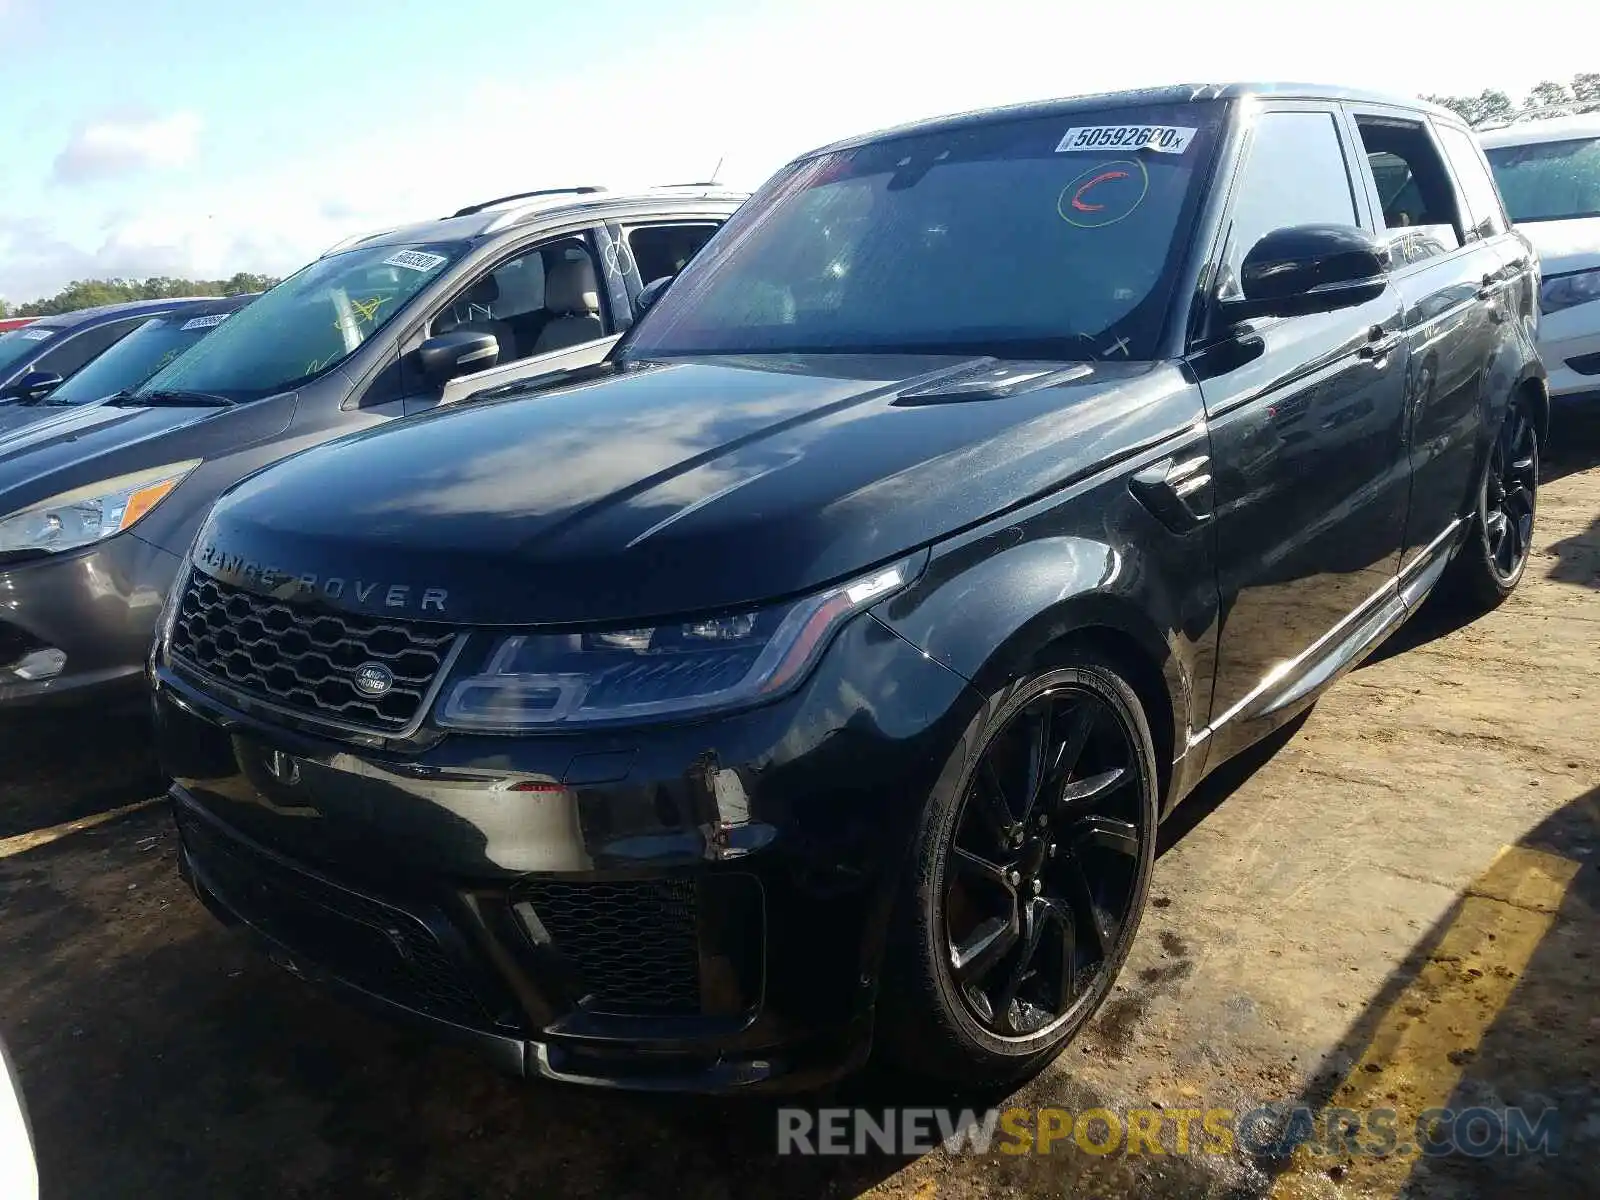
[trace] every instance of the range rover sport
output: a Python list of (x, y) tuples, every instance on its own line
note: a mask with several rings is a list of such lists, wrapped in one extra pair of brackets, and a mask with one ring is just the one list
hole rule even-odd
[(439, 412), (296, 456), (233, 487), (206, 519), (167, 606), (153, 659), (160, 752), (172, 776), (185, 875), (213, 911), (256, 932), (281, 964), (481, 1048), (526, 1074), (606, 1086), (720, 1090), (809, 1086), (860, 1065), (874, 1044), (915, 1070), (966, 1083), (1015, 1081), (1055, 1054), (1105, 998), (1133, 939), (1150, 884), (1158, 825), (1207, 773), (1308, 706), (1442, 585), (1477, 606), (1505, 597), (1527, 564), (1547, 399), (1535, 345), (1537, 271), (1463, 125), (1445, 110), (1339, 90), (1286, 86), (1170, 87), (967, 114), (844, 142), (798, 158), (763, 187), (652, 304), (607, 360), (559, 392)]

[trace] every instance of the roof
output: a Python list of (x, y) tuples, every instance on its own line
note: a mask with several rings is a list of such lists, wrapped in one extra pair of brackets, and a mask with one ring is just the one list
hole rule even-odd
[(377, 246), (467, 240), (523, 224), (540, 217), (551, 217), (574, 213), (593, 214), (602, 218), (610, 214), (653, 208), (668, 210), (696, 207), (701, 200), (716, 206), (741, 203), (748, 194), (714, 185), (668, 186), (638, 191), (610, 193), (602, 189), (559, 191), (489, 203), (479, 211), (353, 236), (331, 246), (323, 256), (362, 245)]
[(65, 313), (41, 316), (36, 319), (40, 328), (67, 329), (123, 316), (134, 316), (144, 312), (154, 314), (166, 311), (183, 304), (199, 301), (219, 299), (215, 297), (175, 297), (156, 300), (131, 301), (80, 309)]
[(1542, 119), (1527, 120), (1490, 130), (1480, 131), (1478, 135), (1482, 144), (1489, 148), (1511, 145), (1532, 144), (1588, 137), (1600, 137), (1600, 111)]
[(1254, 97), (1280, 99), (1315, 99), (1401, 107), (1460, 121), (1452, 112), (1422, 99), (1332, 85), (1284, 82), (1189, 83), (1057, 98), (965, 112), (927, 119), (854, 137), (819, 148), (802, 157), (859, 147), (880, 141), (930, 133), (951, 132), (995, 121), (1068, 116), (1080, 111), (1102, 111), (1108, 108), (1236, 100)]

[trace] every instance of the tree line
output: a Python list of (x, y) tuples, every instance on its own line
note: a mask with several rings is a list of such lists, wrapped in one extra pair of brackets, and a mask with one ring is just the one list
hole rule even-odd
[(1574, 74), (1570, 84), (1544, 80), (1531, 90), (1522, 105), (1515, 104), (1506, 92), (1496, 89), (1486, 89), (1475, 96), (1453, 96), (1423, 95), (1423, 99), (1453, 110), (1472, 126), (1515, 120), (1543, 119), (1577, 113), (1600, 111), (1600, 72)]
[(129, 301), (191, 296), (229, 296), (266, 290), (279, 281), (276, 277), (240, 271), (226, 280), (193, 280), (161, 276), (151, 277), (141, 280), (116, 278), (73, 281), (53, 296), (9, 308), (4, 300), (0, 300), (0, 316), (51, 316), (97, 306)]

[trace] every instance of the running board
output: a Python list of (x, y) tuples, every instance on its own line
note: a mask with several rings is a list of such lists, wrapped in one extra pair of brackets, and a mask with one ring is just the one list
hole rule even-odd
[(1399, 594), (1388, 597), (1372, 615), (1358, 623), (1307, 670), (1297, 675), (1285, 689), (1267, 697), (1262, 705), (1248, 716), (1269, 716), (1291, 706), (1325, 687), (1352, 668), (1404, 622), (1410, 611)]

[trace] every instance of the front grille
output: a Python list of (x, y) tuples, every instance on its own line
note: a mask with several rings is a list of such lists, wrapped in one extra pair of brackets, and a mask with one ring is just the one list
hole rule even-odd
[(341, 888), (230, 843), (193, 818), (180, 820), (184, 844), (209, 888), (226, 908), (263, 934), (335, 976), (370, 993), (419, 1012), (473, 1028), (494, 1028), (486, 1007), (425, 923), (403, 910)]
[(698, 890), (693, 880), (670, 879), (633, 882), (531, 882), (518, 887), (517, 896), (529, 902), (550, 937), (554, 949), (565, 957), (580, 979), (583, 993), (582, 1006), (590, 1011), (618, 1013), (699, 1013)]
[[(401, 731), (415, 720), (457, 634), (450, 627), (419, 623), (401, 623), (295, 605), (243, 591), (195, 571), (188, 582), (173, 629), (170, 648), (173, 659), (233, 686), (244, 694), (309, 714), (383, 732)], [(393, 674), (393, 686), (379, 698), (365, 695), (353, 684), (357, 668), (376, 663)]]

